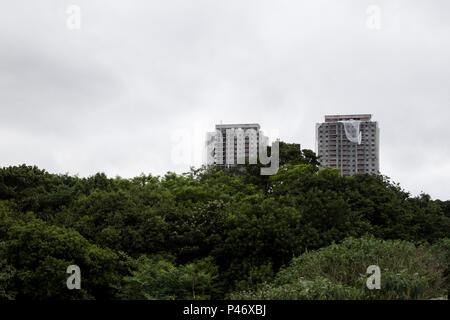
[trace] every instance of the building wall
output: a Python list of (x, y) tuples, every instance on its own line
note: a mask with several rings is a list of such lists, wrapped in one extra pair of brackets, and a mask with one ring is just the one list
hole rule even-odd
[[(371, 121), (371, 115), (336, 115), (332, 116), (325, 116), (325, 122), (316, 125), (316, 153), (320, 157), (321, 167), (329, 166), (340, 169), (342, 175), (353, 175), (357, 173), (379, 173), (379, 130), (377, 121)], [(360, 121), (361, 144), (351, 142), (347, 139), (342, 121), (353, 120)]]
[[(257, 157), (259, 149), (259, 144), (260, 128), (259, 124), (227, 124), (225, 125), (216, 125), (216, 131), (220, 132), (222, 137), (222, 141), (216, 138), (214, 144), (214, 164), (218, 165), (229, 166), (236, 165), (238, 158), (244, 158), (246, 163), (249, 163), (249, 156), (253, 155)], [(234, 130), (233, 138), (231, 140), (231, 136), (227, 131), (229, 130)], [(215, 133), (208, 133), (209, 136), (215, 135)]]

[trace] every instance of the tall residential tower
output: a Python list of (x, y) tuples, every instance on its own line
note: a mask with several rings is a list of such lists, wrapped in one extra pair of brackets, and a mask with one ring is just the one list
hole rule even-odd
[(207, 133), (206, 143), (207, 155), (206, 162), (211, 165), (227, 166), (232, 166), (239, 163), (252, 162), (256, 163), (259, 147), (260, 138), (266, 142), (267, 138), (260, 133), (260, 124), (221, 124), (215, 126), (216, 131)]
[(316, 153), (320, 158), (320, 162), (322, 167), (328, 166), (340, 169), (341, 175), (353, 175), (357, 173), (379, 173), (379, 129), (377, 121), (371, 121), (372, 114), (356, 114), (354, 115), (325, 115), (325, 122), (316, 124)]

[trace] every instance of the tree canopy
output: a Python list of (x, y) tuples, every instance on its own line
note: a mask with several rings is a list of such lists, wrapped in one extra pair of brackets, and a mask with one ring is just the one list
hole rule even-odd
[[(349, 177), (341, 176), (338, 170), (330, 168), (318, 169), (318, 159), (311, 150), (302, 150), (299, 145), (280, 142), (280, 169), (275, 176), (260, 176), (259, 165), (241, 165), (228, 169), (213, 167), (193, 168), (185, 174), (168, 173), (163, 176), (142, 175), (129, 179), (107, 177), (103, 172), (87, 177), (53, 174), (33, 166), (22, 165), (0, 168), (0, 299), (223, 299), (233, 292), (256, 289), (261, 284), (274, 280), (278, 271), (288, 265), (294, 257), (338, 243), (349, 237), (356, 239), (367, 236), (385, 240), (404, 240), (417, 245), (427, 243), (431, 245), (449, 237), (450, 227), (450, 201), (432, 200), (426, 193), (414, 198), (383, 175), (361, 174)], [(65, 285), (67, 265), (79, 265), (82, 275), (82, 290), (68, 290)]]

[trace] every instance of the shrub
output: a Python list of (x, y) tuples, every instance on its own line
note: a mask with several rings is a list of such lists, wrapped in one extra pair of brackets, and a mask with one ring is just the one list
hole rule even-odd
[[(234, 299), (375, 299), (429, 299), (445, 295), (446, 286), (445, 271), (447, 264), (443, 254), (428, 245), (417, 246), (405, 241), (381, 240), (365, 237), (360, 239), (348, 238), (339, 244), (333, 244), (315, 251), (305, 253), (299, 257), (293, 259), (288, 267), (281, 269), (272, 283), (266, 283), (262, 285), (254, 292), (242, 292), (234, 293), (230, 297)], [(378, 265), (381, 270), (381, 290), (369, 290), (366, 286), (367, 275), (366, 270), (369, 265)]]

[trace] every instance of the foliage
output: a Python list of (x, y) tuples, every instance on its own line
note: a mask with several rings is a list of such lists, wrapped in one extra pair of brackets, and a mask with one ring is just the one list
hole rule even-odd
[(147, 299), (171, 299), (210, 299), (215, 290), (213, 280), (215, 279), (217, 270), (208, 258), (183, 265), (176, 266), (174, 263), (160, 256), (149, 257), (143, 256), (139, 260), (139, 269), (133, 272), (132, 276), (126, 277), (124, 286), (121, 293), (122, 298), (138, 300)]
[[(36, 218), (31, 214), (27, 214), (15, 219), (10, 217), (7, 212), (0, 212), (3, 219), (1, 231), (5, 255), (15, 271), (12, 288), (17, 294), (16, 299), (76, 299), (113, 298), (117, 287), (121, 281), (119, 257), (111, 249), (104, 249), (90, 243), (77, 232), (73, 230), (50, 225), (41, 220)], [(70, 291), (66, 289), (66, 280), (68, 276), (66, 272), (67, 267), (74, 264), (82, 269), (82, 290)]]
[[(339, 244), (333, 244), (315, 251), (305, 253), (292, 261), (288, 267), (282, 269), (271, 283), (266, 283), (260, 286), (258, 290), (238, 292), (231, 295), (231, 299), (377, 299), (427, 299), (444, 296), (447, 290), (445, 275), (447, 264), (445, 257), (435, 251), (428, 245), (417, 246), (405, 241), (382, 240), (364, 237), (358, 239), (348, 238)], [(369, 265), (378, 265), (381, 270), (381, 290), (369, 290), (366, 286), (367, 275), (366, 270)]]
[(15, 268), (9, 264), (7, 259), (5, 247), (5, 243), (0, 241), (0, 300), (11, 300), (15, 299), (16, 293), (11, 289), (12, 285), (12, 281), (15, 274)]
[[(280, 168), (275, 176), (260, 176), (260, 165), (241, 165), (226, 169), (215, 167), (194, 168), (181, 175), (169, 172), (163, 176), (142, 175), (129, 179), (108, 177), (102, 172), (83, 179), (77, 176), (51, 174), (34, 166), (23, 165), (0, 168), (0, 240), (4, 249), (0, 253), (0, 298), (39, 299), (194, 298), (192, 285), (186, 284), (194, 278), (196, 298), (222, 299), (232, 292), (255, 291), (263, 283), (273, 286), (272, 280), (281, 267), (305, 252), (326, 247), (350, 237), (358, 238), (370, 235), (378, 239), (400, 239), (416, 244), (425, 243), (433, 244), (434, 254), (448, 257), (449, 247), (444, 239), (450, 237), (450, 201), (432, 200), (426, 193), (414, 198), (384, 176), (366, 174), (343, 178), (335, 168), (319, 169), (316, 155), (310, 150), (301, 149), (300, 145), (280, 142)], [(65, 283), (67, 278), (66, 269), (69, 264), (79, 264), (82, 274), (82, 290), (67, 290)], [(338, 283), (324, 275), (297, 284), (298, 288), (334, 286)], [(353, 282), (335, 290), (344, 296), (353, 295)], [(174, 287), (173, 276), (184, 279), (179, 290)]]

